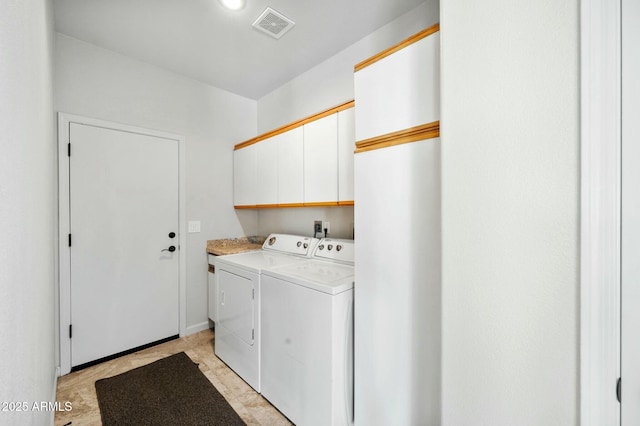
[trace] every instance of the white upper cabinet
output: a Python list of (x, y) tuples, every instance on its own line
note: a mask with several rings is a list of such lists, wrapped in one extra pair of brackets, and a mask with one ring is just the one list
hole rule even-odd
[[(353, 203), (354, 193), (355, 109), (352, 101), (271, 132), (274, 136), (263, 139), (266, 135), (255, 138), (242, 144), (243, 147), (234, 151), (234, 203), (236, 207), (275, 207), (300, 206), (305, 204), (348, 205)], [(329, 114), (320, 119), (315, 117)]]
[(355, 96), (357, 103), (356, 140), (360, 141), (440, 120), (440, 56), (439, 51), (440, 33), (436, 32), (360, 70), (355, 73)]
[(337, 114), (332, 114), (326, 117), (313, 121), (303, 126), (304, 136), (304, 203), (329, 202), (337, 202), (338, 198), (338, 118)]
[(303, 184), (303, 163), (304, 159), (303, 154), (303, 127), (298, 127), (286, 132), (278, 135), (273, 138), (278, 140), (278, 202), (281, 204), (291, 204), (300, 203), (304, 199)]
[(257, 145), (254, 144), (247, 147), (240, 149), (234, 151), (234, 203), (236, 206), (249, 205), (256, 205), (256, 181), (257, 177), (256, 158)]
[(256, 204), (278, 204), (278, 141), (277, 136), (266, 139), (255, 144), (256, 150), (256, 155), (257, 173), (255, 185), (255, 192)]
[(338, 112), (338, 202), (354, 201), (354, 162), (355, 140), (355, 114), (354, 107)]

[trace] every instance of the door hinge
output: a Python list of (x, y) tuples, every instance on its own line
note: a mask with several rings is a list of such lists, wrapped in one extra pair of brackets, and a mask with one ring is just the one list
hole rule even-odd
[(72, 326), (70, 323), (69, 328), (69, 338), (72, 338)]
[(252, 329), (252, 340), (256, 339), (255, 338), (255, 334), (254, 331), (256, 330)]
[(617, 380), (616, 389), (616, 396), (619, 403), (621, 403), (621, 379), (620, 376)]
[(255, 289), (252, 289), (252, 299), (255, 299)]
[(71, 234), (68, 234), (68, 246), (71, 247), (72, 243), (72, 238)]
[(71, 154), (71, 145), (72, 144), (68, 143), (68, 155), (70, 158)]

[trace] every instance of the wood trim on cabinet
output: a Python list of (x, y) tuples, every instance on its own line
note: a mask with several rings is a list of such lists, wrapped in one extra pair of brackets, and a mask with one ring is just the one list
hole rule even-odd
[(268, 132), (248, 140), (235, 145), (234, 150), (241, 149), (261, 141), (296, 128), (338, 112), (351, 108), (355, 106), (355, 101), (352, 100), (330, 108), (308, 117), (296, 121), (280, 127)]
[(298, 208), (305, 207), (304, 203), (281, 203), (283, 204), (278, 204), (277, 208)]
[(321, 202), (299, 203), (268, 204), (252, 205), (235, 205), (234, 208), (237, 209), (261, 209), (284, 208), (291, 208), (314, 207), (329, 207), (350, 206), (354, 206), (354, 201), (333, 201)]
[(356, 142), (355, 154), (363, 152), (413, 142), (439, 137), (439, 121), (434, 121), (436, 122), (429, 123), (411, 128), (394, 132), (379, 136)]
[(333, 207), (338, 206), (338, 202), (336, 201), (332, 201), (328, 202), (319, 202), (303, 203), (305, 207)]
[(418, 41), (438, 31), (439, 31), (439, 22), (430, 27), (415, 34), (395, 45), (355, 65), (354, 72), (360, 71), (364, 68)]
[[(242, 209), (268, 209), (279, 208), (283, 206), (284, 205), (276, 204), (260, 204), (256, 205), (234, 205), (234, 208), (239, 210)], [(287, 205), (287, 207), (303, 207), (302, 203), (299, 204), (301, 205)]]

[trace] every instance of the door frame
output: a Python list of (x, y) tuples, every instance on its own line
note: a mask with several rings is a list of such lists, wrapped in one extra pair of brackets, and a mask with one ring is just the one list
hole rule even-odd
[(580, 0), (581, 96), (581, 173), (580, 290), (580, 424), (584, 426), (609, 425), (620, 424), (620, 406), (615, 397), (616, 380), (620, 377), (621, 271), (621, 86), (621, 0)]
[(70, 137), (69, 132), (70, 124), (75, 123), (169, 139), (178, 141), (178, 161), (179, 179), (178, 188), (179, 210), (179, 285), (179, 335), (184, 337), (186, 328), (186, 254), (187, 250), (186, 199), (185, 136), (148, 129), (71, 114), (58, 112), (58, 184), (59, 204), (58, 208), (59, 238), (58, 317), (58, 330), (60, 374), (68, 374), (71, 370), (71, 340), (69, 336), (68, 329), (71, 319), (71, 302), (70, 249), (68, 245), (70, 210), (69, 188), (70, 184), (68, 146)]

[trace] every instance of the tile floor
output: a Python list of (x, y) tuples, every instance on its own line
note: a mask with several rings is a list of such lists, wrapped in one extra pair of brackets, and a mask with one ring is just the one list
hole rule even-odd
[(67, 401), (71, 402), (72, 410), (56, 412), (55, 419), (55, 426), (64, 426), (101, 425), (100, 415), (94, 384), (96, 380), (116, 375), (173, 354), (183, 351), (195, 362), (199, 364), (199, 368), (248, 425), (290, 425), (291, 423), (267, 401), (257, 393), (214, 355), (214, 334), (212, 330), (206, 330), (198, 333), (168, 342), (60, 377), (58, 380), (56, 401), (63, 406)]

